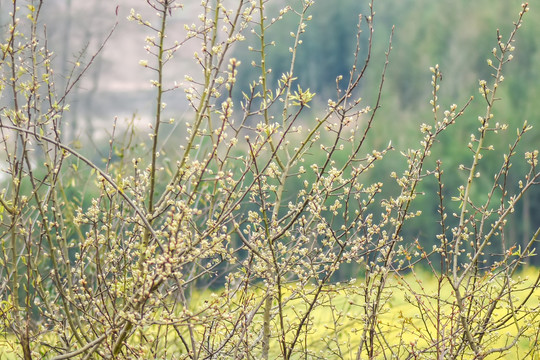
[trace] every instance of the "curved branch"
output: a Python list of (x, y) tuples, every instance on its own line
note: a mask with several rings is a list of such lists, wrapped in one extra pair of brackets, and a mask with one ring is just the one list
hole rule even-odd
[[(133, 201), (116, 183), (110, 176), (96, 165), (90, 160), (81, 154), (56, 140), (48, 137), (36, 134), (34, 131), (0, 123), (0, 128), (3, 128), (20, 132), (32, 135), (38, 140), (43, 140), (60, 148), (85, 163), (94, 170), (118, 192), (136, 213), (140, 218), (144, 225), (152, 235), (157, 242), (158, 238), (157, 235), (143, 212)], [(158, 240), (158, 245), (163, 249), (163, 247)]]

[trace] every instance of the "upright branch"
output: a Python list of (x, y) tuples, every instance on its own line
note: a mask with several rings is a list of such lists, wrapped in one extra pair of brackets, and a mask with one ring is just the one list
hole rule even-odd
[[(482, 350), (474, 338), (466, 315), (465, 302), (462, 292), (461, 286), (463, 282), (471, 273), (475, 269), (474, 265), (478, 256), (489, 242), (489, 237), (485, 237), (478, 246), (475, 257), (461, 269), (460, 265), (461, 245), (468, 240), (469, 236), (474, 235), (471, 228), (469, 207), (472, 203), (470, 197), (474, 179), (480, 176), (477, 170), (478, 165), (486, 149), (485, 144), (486, 136), (490, 130), (490, 121), (494, 117), (493, 110), (497, 99), (497, 91), (504, 79), (503, 68), (513, 57), (515, 35), (522, 24), (524, 14), (528, 11), (528, 3), (523, 3), (517, 22), (505, 43), (502, 39), (502, 35), (497, 30), (497, 48), (493, 48), (493, 55), (496, 61), (495, 66), (492, 61), (488, 61), (488, 65), (493, 69), (493, 82), (491, 87), (486, 80), (481, 80), (479, 91), (486, 104), (486, 111), (484, 115), (478, 117), (480, 124), (478, 131), (478, 139), (475, 139), (476, 145), (473, 149), (473, 159), (471, 165), (467, 167), (468, 175), (466, 184), (460, 188), (460, 204), (459, 223), (453, 231), (453, 251), (452, 286), (454, 290), (461, 320), (465, 335), (476, 356), (480, 356)], [(506, 214), (501, 214), (500, 221), (504, 220)]]

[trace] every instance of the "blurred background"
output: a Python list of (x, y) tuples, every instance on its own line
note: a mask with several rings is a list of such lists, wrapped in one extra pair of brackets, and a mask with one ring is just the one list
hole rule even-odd
[[(398, 151), (418, 146), (420, 124), (431, 122), (433, 117), (429, 103), (432, 91), (430, 66), (439, 65), (443, 74), (439, 98), (442, 110), (455, 103), (460, 109), (472, 95), (476, 96), (465, 116), (440, 139), (433, 152), (433, 159), (441, 159), (447, 173), (446, 182), (447, 199), (457, 194), (457, 188), (466, 178), (457, 171), (459, 164), (470, 164), (471, 154), (467, 147), (469, 136), (478, 126), (477, 117), (485, 112), (485, 103), (478, 94), (478, 80), (491, 78), (487, 61), (497, 43), (497, 28), (506, 40), (518, 15), (521, 1), (465, 0), (442, 1), (424, 0), (383, 0), (375, 2), (373, 49), (370, 68), (361, 86), (361, 93), (366, 105), (373, 105), (378, 89), (392, 27), (395, 31), (380, 111), (368, 145), (380, 149), (391, 140), (396, 149), (385, 161), (383, 166), (370, 173), (373, 179), (386, 179), (389, 187), (393, 186), (387, 175), (391, 171), (401, 172), (405, 163)], [(49, 49), (54, 52), (54, 65), (57, 76), (57, 90), (62, 90), (77, 64), (86, 65), (107, 37), (117, 20), (118, 25), (100, 55), (94, 60), (86, 76), (70, 95), (64, 135), (67, 141), (84, 148), (91, 144), (99, 149), (106, 148), (114, 119), (118, 119), (119, 128), (133, 120), (143, 132), (151, 121), (154, 104), (151, 72), (139, 65), (140, 60), (152, 61), (144, 49), (147, 33), (145, 28), (127, 20), (131, 8), (145, 17), (156, 18), (145, 1), (75, 0), (46, 0), (41, 20), (46, 27)], [(335, 79), (339, 75), (346, 77), (353, 62), (359, 14), (369, 14), (366, 0), (318, 0), (308, 14), (313, 15), (298, 51), (295, 74), (300, 85), (318, 94), (318, 98), (310, 110), (313, 116), (324, 109), (327, 100), (336, 96)], [(483, 159), (480, 166), (488, 175), (481, 178), (473, 196), (480, 199), (493, 181), (492, 174), (500, 168), (504, 152), (515, 139), (515, 129), (521, 127), (525, 119), (535, 127), (540, 126), (540, 112), (537, 107), (540, 91), (540, 9), (533, 3), (517, 36), (513, 61), (509, 63), (504, 74), (506, 79), (499, 91), (502, 100), (495, 107), (496, 121), (510, 125), (508, 131), (491, 140), (496, 149)], [(425, 215), (411, 223), (404, 234), (428, 247), (436, 241), (435, 235), (439, 232), (435, 179), (428, 178), (422, 185), (423, 196), (415, 204)], [(289, 70), (290, 58), (289, 48), (294, 40), (288, 33), (297, 31), (298, 17), (290, 11), (277, 26), (269, 27), (268, 42), (275, 41), (275, 47), (270, 49), (268, 62), (272, 72), (274, 88), (282, 73)], [(506, 238), (525, 243), (540, 225), (540, 190), (537, 186), (523, 200), (507, 230)], [(193, 39), (182, 48), (168, 66), (166, 83), (170, 86), (176, 83), (181, 86), (185, 76), (200, 72), (192, 53), (201, 45)], [(184, 9), (173, 13), (169, 26), (169, 37), (185, 38), (184, 25), (196, 22), (201, 8), (197, 0), (185, 1)], [(166, 115), (180, 122), (190, 120), (191, 114), (183, 90), (166, 93)], [(237, 97), (259, 71), (249, 65), (256, 55), (243, 46), (233, 49), (233, 55), (241, 61)], [(539, 147), (540, 139), (534, 135), (523, 139), (513, 164), (515, 174), (524, 174), (528, 169), (522, 153)], [(300, 9), (300, 0), (269, 0), (266, 5), (271, 19), (286, 4)], [(11, 1), (0, 0), (0, 25), (5, 35)], [(174, 146), (186, 136), (182, 134), (184, 127), (171, 126), (167, 131), (174, 136), (166, 139)], [(368, 34), (365, 26), (360, 41), (362, 57), (366, 54)], [(517, 177), (508, 181), (515, 190), (519, 181)], [(245, 33), (247, 43), (255, 41), (247, 29)], [(492, 252), (500, 251), (500, 246), (493, 245)]]

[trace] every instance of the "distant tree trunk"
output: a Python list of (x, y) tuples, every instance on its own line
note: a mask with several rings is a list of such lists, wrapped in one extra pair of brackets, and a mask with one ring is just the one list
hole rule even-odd
[[(67, 0), (66, 3), (67, 8), (63, 18), (65, 22), (63, 34), (61, 43), (63, 48), (62, 51), (61, 72), (61, 76), (66, 77), (65, 84), (66, 84), (71, 80), (68, 78), (70, 69), (69, 67), (70, 61), (71, 44), (72, 32), (72, 18), (71, 14), (72, 0)], [(69, 142), (69, 140), (74, 138), (76, 123), (75, 125), (76, 120), (75, 116), (71, 116), (67, 117), (72, 121), (71, 127), (66, 126), (65, 122), (62, 122), (62, 127), (61, 129), (64, 140)], [(68, 132), (69, 127), (72, 129)]]
[[(99, 83), (102, 71), (103, 65), (103, 57), (98, 57), (94, 62), (92, 69), (90, 73), (91, 83), (89, 90), (85, 94), (84, 105), (83, 107), (85, 123), (84, 126), (86, 135), (90, 140), (94, 140), (94, 134), (95, 130), (94, 121), (96, 121), (96, 115), (94, 110), (94, 106), (95, 98), (99, 88)], [(93, 37), (89, 31), (87, 35), (88, 41)], [(96, 37), (100, 39), (102, 34), (98, 34)]]

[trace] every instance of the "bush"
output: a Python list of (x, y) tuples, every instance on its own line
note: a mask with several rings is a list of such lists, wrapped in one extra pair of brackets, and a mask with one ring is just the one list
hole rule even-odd
[[(479, 173), (482, 157), (494, 148), (493, 137), (507, 127), (493, 115), (499, 87), (504, 86), (503, 70), (513, 56), (513, 43), (529, 5), (523, 4), (512, 31), (505, 38), (500, 33), (488, 64), (493, 78), (479, 81), (480, 96), (487, 104), (468, 145), (473, 157), (456, 171), (430, 156), (439, 138), (466, 116), (470, 101), (441, 110), (438, 95), (443, 77), (438, 65), (431, 67), (433, 118), (420, 126), (421, 142), (403, 153), (403, 170), (383, 168), (381, 160), (394, 149), (392, 145), (370, 146), (392, 48), (390, 37), (378, 87), (371, 105), (362, 101), (360, 87), (370, 66), (375, 14), (371, 3), (369, 15), (360, 17), (354, 61), (349, 73), (337, 76), (335, 97), (325, 102), (295, 79), (295, 56), (309, 21), (312, 0), (286, 6), (273, 18), (264, 1), (202, 2), (202, 13), (178, 40), (166, 27), (182, 6), (171, 0), (147, 1), (157, 14), (152, 20), (132, 11), (129, 18), (153, 34), (145, 39), (149, 58), (139, 64), (154, 75), (155, 109), (147, 143), (122, 142), (113, 130), (103, 165), (71, 146), (61, 132), (70, 94), (99, 53), (82, 66), (77, 62), (63, 92), (58, 90), (46, 38), (39, 21), (43, 3), (18, 8), (15, 0), (1, 51), (3, 105), (0, 124), (7, 179), (1, 195), (1, 313), (5, 345), (25, 359), (110, 358), (340, 358), (484, 358), (522, 351), (521, 340), (530, 339), (528, 355), (538, 355), (538, 277), (532, 281), (518, 277), (522, 263), (534, 255), (539, 228), (524, 246), (505, 236), (506, 221), (526, 192), (539, 183), (538, 149), (518, 154), (517, 145), (533, 128), (525, 122), (499, 164)], [(297, 17), (297, 28), (291, 39), (289, 70), (270, 83), (271, 65), (266, 60), (272, 39), (267, 38), (268, 28), (280, 23), (283, 16)], [(431, 209), (412, 210), (421, 196), (436, 196), (439, 219), (437, 245), (426, 249), (421, 241), (402, 236), (409, 223)], [(201, 72), (187, 77), (184, 85), (168, 84), (167, 64), (193, 42), (201, 44), (194, 58)], [(164, 94), (182, 87), (190, 104), (190, 122), (164, 118)], [(258, 57), (250, 84), (238, 89), (237, 77), (250, 67), (231, 55), (247, 36), (252, 36), (251, 49)], [(173, 147), (162, 147), (166, 123), (178, 121), (188, 136)], [(403, 296), (411, 306), (397, 317), (391, 318), (396, 296)], [(461, 173), (467, 176), (457, 191), (444, 189), (448, 178), (458, 182)], [(419, 193), (422, 181), (435, 179), (432, 194)], [(527, 173), (511, 172), (513, 163), (528, 163)], [(379, 173), (395, 180), (395, 185), (384, 185)], [(518, 187), (508, 183), (509, 179), (519, 179)]]

